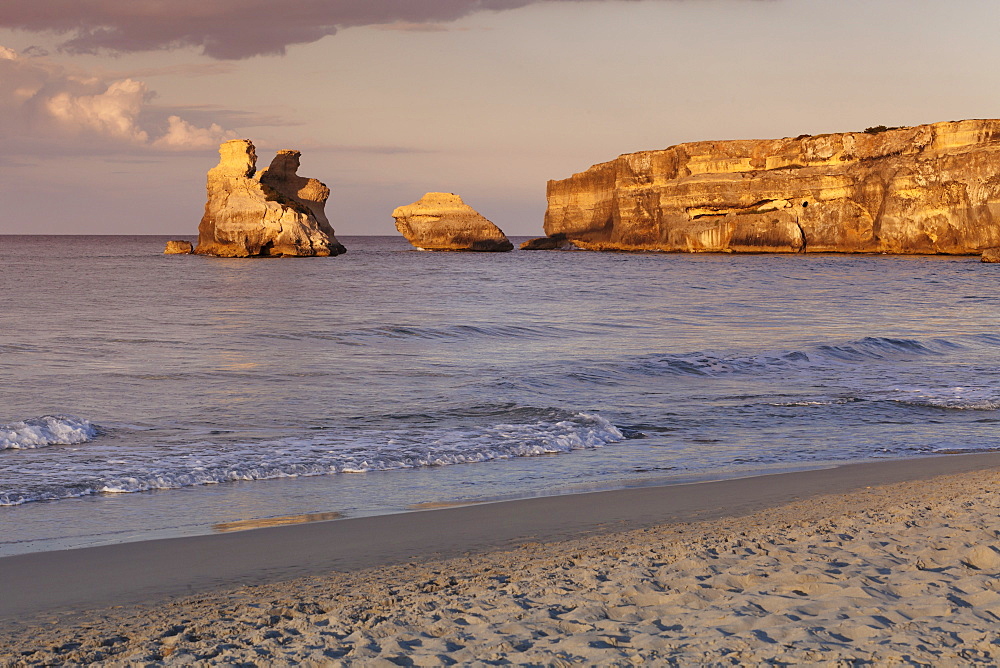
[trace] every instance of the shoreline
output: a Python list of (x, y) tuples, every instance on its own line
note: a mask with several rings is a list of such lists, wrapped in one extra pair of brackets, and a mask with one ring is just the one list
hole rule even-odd
[[(421, 554), (399, 562), (287, 579), (274, 572), (253, 586), (220, 581), (217, 587), (87, 611), (54, 611), (5, 623), (0, 639), (0, 666), (102, 663), (111, 666), (217, 663), (245, 665), (433, 665), (505, 663), (540, 665), (632, 665), (653, 663), (675, 665), (794, 665), (803, 663), (948, 665), (997, 662), (1000, 650), (994, 629), (1000, 616), (1000, 532), (995, 529), (1000, 510), (1000, 462), (995, 458), (956, 456), (943, 465), (892, 471), (883, 466), (846, 466), (836, 475), (804, 481), (800, 473), (754, 478), (770, 493), (735, 507), (722, 498), (679, 512), (700, 517), (642, 528), (605, 527), (549, 541), (543, 536), (448, 557)], [(828, 489), (821, 493), (794, 494), (807, 481)], [(577, 511), (606, 515), (598, 504)], [(274, 530), (260, 530), (259, 536), (277, 537)]]
[(624, 489), (513, 500), (396, 514), (270, 527), (230, 533), (153, 540), (60, 551), (30, 553), (0, 558), (0, 619), (15, 621), (46, 613), (155, 602), (197, 593), (209, 593), (240, 586), (255, 586), (336, 572), (346, 572), (494, 552), (530, 542), (552, 543), (612, 533), (745, 516), (809, 498), (949, 475), (1000, 468), (1000, 452), (992, 452), (878, 461), (717, 481)]

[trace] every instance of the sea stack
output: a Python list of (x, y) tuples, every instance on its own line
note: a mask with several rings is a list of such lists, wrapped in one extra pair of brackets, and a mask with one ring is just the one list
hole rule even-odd
[(268, 169), (256, 174), (256, 152), (251, 141), (243, 139), (225, 142), (219, 147), (220, 163), (208, 172), (207, 183), (208, 198), (199, 230), (198, 244), (194, 253), (230, 257), (331, 256), (346, 252), (337, 240), (323, 209), (330, 190), (316, 179), (308, 179), (297, 175), (299, 151), (280, 151)]
[(503, 252), (513, 250), (513, 245), (499, 228), (466, 204), (458, 195), (451, 193), (429, 192), (412, 204), (396, 208), (392, 213), (398, 231), (415, 247), (425, 250), (475, 251), (482, 252)]
[(191, 242), (186, 240), (169, 240), (166, 244), (164, 254), (189, 254), (193, 252), (193, 246)]
[(544, 231), (550, 237), (561, 233), (577, 247), (593, 250), (641, 250), (693, 252), (780, 252), (930, 254), (975, 254), (1000, 245), (1000, 120), (969, 120), (899, 128), (872, 127), (865, 131), (769, 140), (737, 140), (684, 143), (665, 149), (623, 155), (566, 179), (549, 182)]

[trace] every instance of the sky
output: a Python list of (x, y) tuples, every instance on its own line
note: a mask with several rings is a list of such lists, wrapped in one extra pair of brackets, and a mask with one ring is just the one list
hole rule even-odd
[(0, 7), (0, 234), (157, 234), (194, 237), (205, 203), (205, 173), (218, 162), (217, 144), (231, 138), (250, 138), (257, 147), (258, 168), (266, 167), (277, 149), (302, 150), (300, 174), (324, 181), (332, 191), (326, 211), (339, 236), (395, 233), (391, 211), (432, 191), (454, 192), (512, 236), (542, 234), (547, 179), (561, 179), (618, 155), (696, 140), (779, 137), (1000, 116), (1000, 4), (993, 0), (558, 0), (85, 0), (4, 0)]

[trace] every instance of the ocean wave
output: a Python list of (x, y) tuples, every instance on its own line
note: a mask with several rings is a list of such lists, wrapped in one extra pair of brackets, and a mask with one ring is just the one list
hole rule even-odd
[(88, 421), (73, 416), (63, 415), (48, 415), (0, 425), (0, 450), (13, 449), (31, 449), (62, 444), (66, 445), (84, 443), (98, 436), (98, 429)]
[(363, 430), (345, 433), (333, 428), (327, 434), (221, 447), (217, 444), (190, 444), (187, 451), (160, 458), (155, 469), (132, 472), (120, 471), (42, 488), (0, 492), (0, 506), (20, 505), (28, 502), (86, 496), (104, 493), (129, 493), (240, 481), (369, 472), (442, 466), (565, 453), (577, 450), (598, 448), (644, 435), (634, 430), (620, 429), (602, 416), (586, 413), (575, 413), (558, 420), (542, 420), (529, 423), (506, 423), (480, 427), (395, 430)]
[(432, 340), (449, 339), (462, 339), (474, 337), (515, 338), (541, 338), (562, 336), (566, 333), (562, 328), (556, 327), (508, 325), (477, 325), (463, 324), (444, 327), (406, 326), (400, 325), (379, 327), (352, 333), (352, 337), (369, 337), (403, 339), (411, 338)]
[(839, 398), (821, 399), (807, 399), (783, 402), (769, 402), (768, 405), (778, 407), (822, 407), (846, 404), (860, 401), (860, 399), (849, 397), (837, 397)]
[(595, 323), (570, 327), (554, 325), (512, 325), (491, 323), (487, 324), (457, 324), (441, 326), (406, 325), (388, 325), (341, 332), (333, 331), (271, 332), (254, 334), (260, 338), (290, 340), (314, 339), (356, 345), (383, 339), (440, 341), (445, 340), (462, 340), (480, 338), (547, 339), (578, 335), (600, 334), (612, 330), (632, 329), (632, 325), (616, 323)]
[(979, 401), (964, 403), (960, 401), (951, 402), (917, 401), (904, 401), (898, 402), (910, 406), (932, 408), (947, 410), (994, 411), (1000, 409), (1000, 400), (992, 401)]
[(996, 388), (973, 387), (953, 387), (937, 388), (915, 387), (913, 388), (895, 388), (886, 395), (886, 399), (898, 404), (920, 408), (926, 408), (946, 410), (993, 411), (1000, 409), (1000, 393)]
[[(865, 337), (857, 340), (834, 344), (826, 344), (798, 350), (768, 351), (752, 354), (733, 353), (727, 354), (708, 351), (677, 354), (651, 355), (618, 364), (613, 368), (578, 370), (573, 377), (583, 381), (602, 382), (613, 380), (615, 376), (608, 376), (608, 372), (644, 375), (712, 376), (830, 367), (879, 361), (904, 362), (946, 355), (966, 347), (962, 342), (937, 339), (926, 341), (886, 337)], [(984, 336), (971, 339), (969, 343), (994, 347), (1000, 344), (1000, 340)]]
[(882, 337), (865, 337), (858, 340), (838, 345), (824, 345), (816, 347), (816, 352), (822, 357), (845, 361), (885, 360), (889, 359), (895, 360), (919, 356), (940, 355), (945, 353), (942, 342), (938, 340), (926, 343), (911, 339), (905, 339)]
[(872, 391), (870, 396), (827, 399), (806, 400), (783, 402), (768, 402), (770, 406), (786, 408), (807, 407), (827, 407), (859, 402), (868, 402), (873, 404), (883, 402), (907, 407), (945, 410), (950, 411), (993, 411), (1000, 410), (1000, 397), (950, 396), (929, 396), (925, 394), (903, 395), (894, 389), (887, 391)]
[(37, 352), (41, 349), (37, 346), (26, 344), (0, 344), (0, 354), (26, 352)]

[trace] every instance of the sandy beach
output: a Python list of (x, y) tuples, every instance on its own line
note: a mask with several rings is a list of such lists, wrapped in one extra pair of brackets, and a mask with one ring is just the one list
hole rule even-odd
[[(703, 663), (722, 665), (773, 662), (908, 664), (997, 663), (1000, 611), (999, 455), (992, 453), (865, 464), (720, 482), (524, 500), (352, 521), (345, 520), (0, 559), (4, 596), (0, 604), (0, 665), (237, 663), (245, 665), (303, 662), (370, 665)], [(339, 531), (367, 535), (352, 546)], [(309, 534), (326, 546), (301, 542)]]
[(912, 2), (589, 0), (0, 0), (0, 668), (55, 666), (943, 666), (1000, 665), (1000, 90), (995, 87), (1000, 1)]

